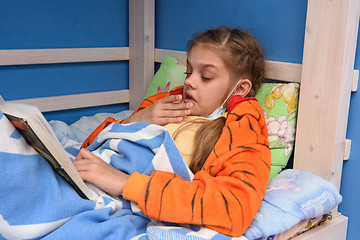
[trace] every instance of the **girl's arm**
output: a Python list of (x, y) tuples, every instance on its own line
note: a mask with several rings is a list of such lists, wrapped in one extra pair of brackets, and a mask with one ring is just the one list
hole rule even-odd
[(121, 123), (127, 123), (138, 122), (142, 121), (156, 124), (161, 125), (165, 125), (169, 123), (174, 123), (181, 122), (184, 116), (190, 115), (191, 111), (192, 103), (185, 103), (180, 100), (182, 100), (183, 86), (174, 88), (171, 92), (162, 92), (154, 95), (147, 98), (143, 101), (138, 109), (132, 115), (125, 119), (116, 120), (111, 117), (106, 118), (103, 123), (98, 126), (82, 144), (81, 148), (85, 148), (88, 147), (102, 130), (112, 123), (116, 122)]
[(226, 235), (239, 236), (244, 233), (255, 216), (261, 204), (268, 182), (270, 171), (270, 154), (266, 124), (262, 110), (255, 99), (239, 103), (228, 116), (224, 131), (207, 160), (202, 170), (195, 174), (193, 182), (187, 182), (172, 173), (156, 171), (150, 176), (146, 176), (136, 173), (131, 175), (125, 185), (123, 193), (124, 198), (137, 202), (143, 213), (149, 218), (172, 222), (194, 224), (211, 228)]

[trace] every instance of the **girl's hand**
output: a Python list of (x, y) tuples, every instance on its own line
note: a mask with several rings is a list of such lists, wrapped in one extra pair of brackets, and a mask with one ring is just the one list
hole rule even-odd
[(129, 176), (126, 174), (116, 169), (104, 161), (100, 158), (96, 156), (86, 149), (81, 149), (73, 162), (76, 169), (79, 173), (82, 179), (85, 181), (93, 184), (109, 194), (117, 195), (121, 195), (126, 182)]
[(157, 101), (151, 105), (140, 111), (133, 114), (121, 123), (142, 122), (147, 122), (163, 126), (169, 123), (177, 123), (182, 121), (184, 117), (191, 113), (190, 108), (194, 105), (191, 103), (186, 103), (182, 102), (182, 95), (171, 95)]

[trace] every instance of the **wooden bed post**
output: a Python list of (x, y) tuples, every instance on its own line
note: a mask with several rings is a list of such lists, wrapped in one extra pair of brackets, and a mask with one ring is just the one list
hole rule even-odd
[[(339, 190), (340, 187), (346, 132), (350, 99), (359, 18), (360, 0), (309, 0), (306, 24), (300, 93), (299, 100), (299, 109), (296, 142), (294, 168), (310, 171), (334, 183)], [(308, 90), (302, 92), (303, 88)]]
[(154, 18), (155, 4), (154, 0), (129, 0), (129, 67), (129, 83), (130, 97), (129, 108), (133, 110), (137, 109), (146, 93), (149, 84), (154, 74), (154, 30), (155, 20)]

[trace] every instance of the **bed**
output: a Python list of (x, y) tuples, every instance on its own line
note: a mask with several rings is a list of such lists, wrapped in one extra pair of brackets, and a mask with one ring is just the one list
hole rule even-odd
[[(303, 64), (297, 64), (282, 62), (267, 61), (266, 78), (276, 80), (300, 83), (300, 91), (294, 155), (294, 169), (308, 171), (333, 183), (339, 191), (341, 181), (342, 163), (347, 152), (348, 146), (345, 138), (351, 91), (356, 89), (358, 72), (353, 70), (356, 42), (360, 11), (360, 2), (356, 0), (330, 1), (323, 0), (309, 0), (308, 4), (304, 45)], [(129, 4), (129, 47), (111, 48), (44, 49), (24, 50), (0, 50), (0, 65), (48, 64), (53, 63), (104, 61), (129, 61), (129, 89), (116, 91), (19, 100), (14, 101), (35, 105), (43, 112), (129, 102), (129, 109), (136, 109), (140, 104), (154, 73), (154, 62), (161, 62), (165, 56), (173, 56), (185, 62), (186, 53), (182, 52), (162, 49), (155, 49), (154, 42), (154, 0), (131, 0)], [(335, 209), (332, 212), (333, 220), (293, 238), (297, 240), (316, 239), (346, 239), (346, 233), (348, 219)]]

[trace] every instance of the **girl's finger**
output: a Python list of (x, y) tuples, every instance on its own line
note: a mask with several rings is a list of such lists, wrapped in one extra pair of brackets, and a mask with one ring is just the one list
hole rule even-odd
[(179, 110), (164, 110), (162, 113), (162, 118), (166, 118), (171, 117), (169, 118), (180, 117), (187, 117), (185, 116), (190, 115), (191, 111), (190, 109), (181, 109)]
[(91, 161), (91, 159), (75, 159), (73, 162), (74, 165), (80, 165), (89, 164)]
[(81, 148), (78, 154), (75, 159), (86, 159), (93, 158), (96, 156), (93, 154), (88, 150), (84, 148), (82, 150)]
[(170, 95), (159, 100), (162, 101), (164, 103), (171, 103), (178, 102), (182, 100), (182, 95), (178, 94), (179, 95)]
[(88, 164), (80, 164), (74, 163), (74, 165), (76, 169), (78, 172), (83, 171), (87, 171), (88, 169)]
[(166, 110), (182, 110), (191, 109), (191, 108), (193, 105), (193, 103), (187, 103), (181, 102), (179, 103), (168, 103), (164, 104), (163, 109)]
[(160, 125), (165, 125), (171, 123), (178, 123), (182, 121), (183, 119), (183, 117), (176, 117), (170, 118), (172, 117), (165, 117), (167, 118), (162, 118), (158, 121), (160, 121)]

